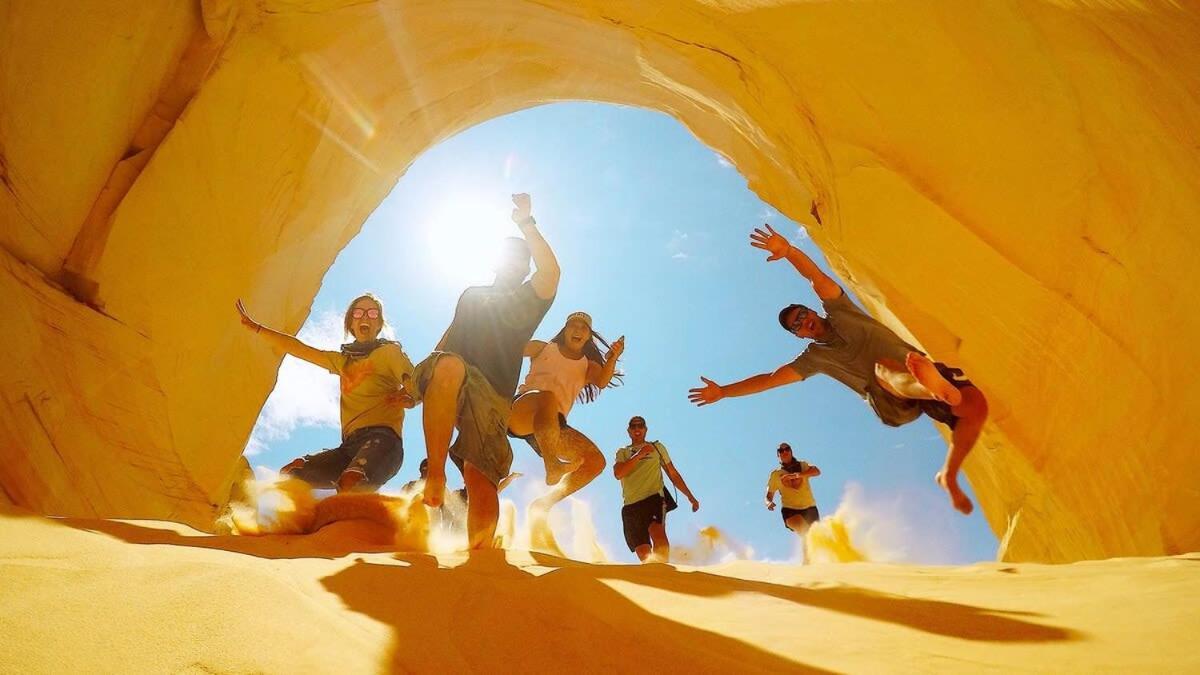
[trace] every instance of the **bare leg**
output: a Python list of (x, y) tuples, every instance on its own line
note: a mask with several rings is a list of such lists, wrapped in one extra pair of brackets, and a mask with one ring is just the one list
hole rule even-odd
[(565, 478), (561, 480), (552, 492), (534, 501), (533, 506), (546, 511), (554, 505), (586, 486), (604, 470), (606, 463), (604, 456), (596, 445), (579, 431), (569, 427), (561, 429), (560, 435), (563, 449), (562, 456), (580, 459), (578, 468), (566, 474)]
[[(425, 388), (423, 404), (423, 424), (428, 462), (428, 471), (422, 500), (428, 507), (442, 506), (446, 481), (445, 464), (457, 414), (458, 395), (466, 376), (466, 366), (459, 357), (449, 354), (439, 356), (430, 379)], [(493, 501), (495, 498), (495, 490), (493, 486)]]
[(669, 553), (670, 547), (665, 528), (665, 523), (652, 523), (649, 527), (649, 531), (653, 544), (653, 554), (656, 561), (665, 563), (669, 561)]
[(337, 483), (337, 491), (340, 493), (352, 492), (356, 486), (366, 478), (364, 473), (355, 469), (348, 469), (341, 474)]
[(469, 549), (493, 548), (495, 544), (495, 536), (499, 514), (499, 505), (497, 489), (488, 478), (467, 461), (464, 465), (464, 476), (467, 493), (468, 507), (467, 524)]
[(986, 399), (979, 389), (972, 386), (961, 390), (962, 397), (959, 405), (952, 407), (952, 412), (959, 418), (952, 432), (950, 445), (943, 468), (935, 475), (935, 480), (949, 495), (955, 508), (964, 514), (970, 514), (973, 509), (972, 503), (958, 485), (958, 475), (962, 463), (975, 444), (987, 418), (988, 410)]
[(906, 368), (920, 383), (927, 390), (932, 394), (934, 399), (955, 406), (959, 405), (963, 398), (960, 390), (942, 376), (932, 361), (928, 357), (917, 352), (909, 352), (906, 358)]
[(652, 550), (651, 545), (647, 544), (636, 547), (634, 551), (640, 562), (645, 562), (650, 555)]
[(786, 521), (786, 525), (798, 536), (803, 536), (809, 528), (809, 524), (802, 515), (794, 515)]
[(909, 399), (935, 400), (934, 395), (920, 383), (904, 364), (891, 359), (880, 359), (875, 366), (875, 375), (877, 382), (887, 391), (898, 398)]
[[(552, 486), (558, 483), (565, 472), (572, 471), (579, 466), (577, 458), (568, 452), (572, 449), (563, 446), (563, 436), (559, 418), (559, 409), (556, 396), (551, 392), (540, 392), (536, 395), (536, 405), (533, 418), (533, 434), (541, 452), (546, 472), (546, 484)], [(562, 463), (561, 459), (575, 460), (567, 464)]]

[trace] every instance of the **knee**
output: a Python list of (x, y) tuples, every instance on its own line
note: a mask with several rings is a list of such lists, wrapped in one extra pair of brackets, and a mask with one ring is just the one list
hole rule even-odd
[(456, 355), (450, 354), (444, 354), (439, 356), (432, 373), (432, 383), (445, 385), (461, 383), (465, 377), (466, 371), (466, 366), (462, 359)]
[(546, 424), (551, 422), (558, 424), (558, 407), (557, 400), (554, 394), (550, 392), (539, 392), (534, 394), (535, 408), (535, 419), (540, 423)]
[(584, 457), (584, 464), (593, 467), (597, 474), (603, 471), (606, 466), (606, 460), (603, 454), (596, 448), (590, 448)]
[(982, 421), (986, 419), (989, 411), (989, 407), (986, 398), (978, 388), (972, 386), (961, 389), (962, 397), (962, 401), (959, 406), (956, 406), (955, 414), (963, 418), (972, 419)]

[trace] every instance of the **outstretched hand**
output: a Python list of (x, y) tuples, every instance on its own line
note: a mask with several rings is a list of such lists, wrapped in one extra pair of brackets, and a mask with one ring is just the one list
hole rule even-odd
[(701, 376), (701, 380), (705, 383), (704, 387), (689, 389), (689, 401), (701, 407), (714, 403), (726, 397), (720, 385), (711, 380)]
[(239, 314), (241, 323), (249, 329), (257, 333), (261, 330), (261, 324), (259, 324), (250, 318), (241, 300), (239, 298), (236, 303), (236, 307)]
[(691, 503), (692, 511), (697, 512), (700, 507), (700, 502), (694, 497), (689, 497)]
[(512, 194), (512, 201), (514, 205), (511, 216), (514, 223), (521, 224), (526, 220), (531, 217), (531, 198), (529, 194), (525, 193)]
[(764, 224), (766, 231), (757, 228), (750, 234), (751, 246), (767, 251), (771, 254), (766, 260), (774, 261), (785, 257), (792, 246), (785, 237), (777, 232), (768, 224)]
[(605, 356), (605, 362), (618, 358), (623, 354), (624, 348), (624, 335), (612, 342), (609, 349)]

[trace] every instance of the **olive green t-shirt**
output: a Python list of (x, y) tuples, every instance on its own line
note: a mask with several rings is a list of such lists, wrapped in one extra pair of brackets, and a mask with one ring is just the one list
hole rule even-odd
[[(624, 505), (632, 504), (655, 494), (662, 494), (664, 487), (662, 472), (663, 468), (671, 463), (670, 457), (665, 446), (659, 442), (655, 441), (657, 452), (652, 452), (647, 456), (640, 460), (637, 466), (621, 480)], [(627, 446), (619, 449), (616, 454), (616, 461), (621, 463), (637, 453), (637, 448)]]
[(868, 384), (875, 379), (875, 363), (881, 359), (888, 359), (903, 365), (908, 353), (918, 350), (901, 339), (891, 330), (862, 310), (844, 292), (836, 298), (822, 301), (832, 333), (823, 341), (812, 343), (789, 365), (805, 379), (816, 373), (823, 373), (837, 380), (863, 397), (867, 395)]
[(390, 343), (378, 347), (364, 358), (352, 358), (340, 352), (329, 351), (321, 352), (328, 362), (322, 365), (340, 378), (340, 415), (343, 440), (355, 430), (372, 426), (389, 426), (400, 435), (405, 411), (398, 390), (413, 373), (413, 364), (398, 343)]
[[(782, 477), (790, 472), (780, 468), (771, 473), (768, 481), (767, 492), (773, 492), (778, 491), (781, 496), (782, 506), (791, 509), (805, 509), (816, 505), (807, 476), (802, 478), (799, 488), (788, 487), (782, 483)], [(799, 461), (800, 471), (808, 470), (809, 465), (805, 462)]]

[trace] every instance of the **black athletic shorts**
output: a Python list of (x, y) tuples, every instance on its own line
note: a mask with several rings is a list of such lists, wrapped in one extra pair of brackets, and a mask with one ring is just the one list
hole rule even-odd
[(403, 449), (402, 440), (390, 426), (373, 426), (355, 430), (336, 448), (326, 450), (304, 457), (304, 464), (289, 474), (294, 477), (303, 480), (316, 488), (335, 488), (342, 473), (348, 471), (358, 471), (366, 477), (355, 487), (355, 491), (375, 491), (399, 472), (403, 459)]
[[(959, 418), (951, 412), (951, 406), (943, 402), (932, 400), (904, 399), (896, 396), (884, 389), (873, 377), (868, 383), (867, 396), (869, 404), (883, 423), (889, 426), (900, 426), (914, 420), (923, 413), (935, 420), (944, 424), (953, 429), (956, 425)], [(962, 377), (962, 371), (939, 362), (934, 362), (935, 367), (944, 378), (960, 390), (975, 386), (968, 380), (955, 378)]]
[(819, 513), (816, 505), (803, 509), (794, 509), (786, 507), (781, 507), (781, 514), (785, 527), (792, 529), (786, 522), (796, 515), (801, 515), (807, 524), (811, 525), (819, 520)]
[(640, 501), (623, 506), (621, 513), (622, 517), (625, 540), (630, 551), (634, 552), (638, 546), (651, 545), (649, 530), (650, 525), (654, 523), (665, 523), (665, 502), (661, 494), (654, 494)]

